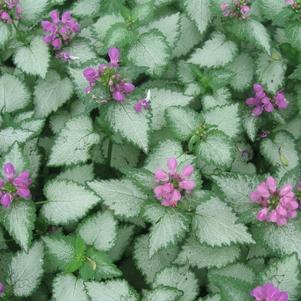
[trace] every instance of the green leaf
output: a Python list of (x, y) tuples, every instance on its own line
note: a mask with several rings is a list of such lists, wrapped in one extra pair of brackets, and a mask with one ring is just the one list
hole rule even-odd
[(53, 281), (53, 296), (55, 301), (89, 301), (89, 298), (86, 291), (85, 285), (83, 280), (81, 279), (76, 278), (73, 274), (69, 274), (63, 275), (63, 274), (55, 277)]
[(287, 7), (285, 1), (279, 0), (260, 0), (259, 2), (260, 6), (265, 17), (271, 20), (273, 20), (278, 14), (282, 12), (283, 8)]
[(19, 245), (26, 251), (27, 251), (30, 246), (32, 238), (32, 234), (34, 229), (34, 225), (36, 217), (35, 211), (35, 207), (32, 201), (20, 200), (14, 200), (9, 208), (0, 208), (0, 219), (4, 227), (10, 234)]
[(134, 226), (132, 225), (126, 226), (128, 225), (123, 225), (125, 226), (119, 226), (117, 229), (117, 233), (115, 242), (114, 246), (110, 249), (109, 254), (109, 255), (113, 261), (117, 261), (121, 259), (129, 244), (131, 244), (131, 241), (134, 234)]
[(75, 272), (83, 266), (87, 248), (84, 241), (78, 236), (73, 236), (72, 239), (72, 245), (74, 249), (74, 254), (71, 262), (64, 268), (64, 272), (69, 273)]
[(219, 270), (215, 269), (210, 271), (208, 276), (210, 284), (215, 286), (219, 289), (221, 296), (221, 300), (232, 301), (249, 300), (251, 301), (250, 292), (255, 286), (254, 282), (255, 278), (255, 274), (252, 269), (242, 264), (238, 263), (239, 264), (230, 265)]
[(301, 238), (300, 234), (301, 228), (301, 220), (298, 218), (293, 221), (282, 227), (277, 226), (272, 224), (264, 224), (254, 228), (253, 234), (258, 240), (263, 242), (266, 247), (275, 251), (281, 255), (290, 255), (296, 253), (298, 257), (299, 261), (301, 261)]
[(185, 13), (181, 14), (180, 23), (180, 34), (176, 42), (175, 46), (172, 50), (172, 56), (175, 57), (180, 57), (188, 54), (193, 47), (201, 41), (202, 37), (202, 36), (199, 31), (194, 22), (187, 18)]
[(26, 162), (30, 162), (28, 164), (28, 168), (27, 168), (30, 173), (31, 178), (35, 180), (38, 175), (39, 170), (41, 163), (41, 153), (40, 155), (38, 144), (39, 140), (36, 138), (26, 142), (23, 150)]
[(198, 96), (201, 92), (202, 87), (198, 84), (195, 73), (193, 71), (192, 66), (194, 65), (188, 64), (186, 62), (182, 60), (178, 62), (177, 69), (177, 76), (180, 82), (182, 82), (185, 86), (185, 95)]
[(115, 24), (109, 29), (105, 38), (105, 45), (106, 45), (108, 49), (112, 44), (116, 47), (121, 48), (126, 46), (134, 41), (135, 41), (135, 36), (134, 32), (127, 28), (125, 23), (121, 22), (123, 23), (117, 23)]
[(205, 95), (202, 101), (203, 106), (205, 110), (212, 108), (216, 106), (225, 105), (230, 103), (229, 101), (231, 97), (231, 95), (230, 91), (226, 88), (221, 88), (217, 90), (211, 95)]
[(13, 112), (17, 110), (21, 109), (25, 107), (29, 104), (30, 98), (29, 92), (24, 84), (16, 77), (9, 74), (5, 74), (0, 77), (0, 109), (2, 113), (7, 112)]
[(232, 63), (229, 67), (229, 70), (233, 72), (234, 76), (231, 81), (231, 86), (236, 90), (241, 91), (245, 90), (250, 87), (253, 78), (254, 72), (254, 67), (253, 60), (248, 54), (242, 53), (236, 57)]
[(6, 23), (2, 22), (0, 24), (0, 46), (2, 46), (8, 41), (10, 37), (10, 33), (9, 24), (4, 24)]
[(270, 54), (271, 50), (269, 33), (268, 32), (265, 26), (259, 22), (253, 19), (249, 19), (247, 22), (246, 26), (247, 30), (247, 33), (251, 42), (253, 41), (262, 48), (269, 54)]
[[(18, 174), (24, 171), (25, 169), (26, 164), (23, 152), (19, 144), (17, 142), (13, 144), (13, 145), (9, 151), (4, 157), (0, 159), (0, 163), (2, 167), (6, 163), (12, 163), (14, 166), (17, 174)], [(2, 170), (2, 175), (4, 176), (3, 172)]]
[(22, 12), (22, 20), (28, 21), (32, 21), (30, 22), (37, 20), (37, 18), (41, 16), (41, 15), (45, 10), (46, 9), (48, 4), (48, 0), (37, 0), (33, 1), (29, 0), (23, 0), (19, 2), (21, 3), (20, 4)]
[(157, 274), (153, 283), (153, 288), (161, 287), (161, 285), (173, 288), (183, 292), (183, 296), (177, 301), (193, 301), (196, 296), (197, 296), (198, 292), (198, 283), (196, 278), (194, 274), (185, 266), (181, 267), (171, 266), (166, 268)]
[(116, 239), (116, 231), (117, 223), (110, 211), (105, 211), (104, 213), (100, 212), (96, 215), (88, 218), (85, 222), (80, 225), (78, 230), (79, 234), (82, 238), (88, 245), (92, 245), (98, 250), (107, 251), (112, 248), (115, 243)]
[(169, 107), (166, 111), (166, 118), (168, 126), (169, 127), (170, 127), (175, 137), (181, 141), (187, 141), (192, 136), (194, 132), (197, 128), (200, 122), (198, 114), (193, 110), (189, 108), (183, 107)]
[(150, 258), (149, 253), (149, 235), (143, 235), (138, 237), (135, 243), (134, 248), (134, 258), (137, 266), (144, 276), (147, 283), (151, 284), (154, 280), (157, 273), (166, 267), (167, 267), (173, 262), (177, 255), (178, 251), (178, 247), (174, 245), (160, 250), (156, 253)]
[(293, 22), (289, 24), (288, 24), (285, 28), (286, 37), (292, 45), (294, 47), (300, 50), (301, 48), (301, 27), (299, 22)]
[(139, 301), (138, 296), (134, 290), (129, 287), (128, 283), (124, 280), (113, 280), (105, 282), (92, 282), (86, 283), (88, 294), (91, 298), (91, 301), (110, 301), (114, 300)]
[(166, 127), (165, 112), (166, 109), (172, 106), (187, 106), (192, 100), (192, 96), (187, 96), (180, 92), (167, 89), (160, 89), (154, 88), (156, 89), (151, 89), (151, 96), (152, 120), (152, 129), (157, 130), (163, 128), (165, 125)]
[(146, 195), (137, 187), (130, 181), (126, 179), (121, 180), (99, 181), (88, 182), (88, 186), (100, 196), (106, 206), (115, 212), (116, 215), (123, 217), (130, 218), (134, 217), (139, 216), (142, 206), (146, 200)]
[(20, 69), (26, 73), (33, 75), (38, 75), (45, 79), (47, 71), (50, 57), (48, 47), (43, 41), (41, 36), (35, 36), (28, 47), (27, 46), (19, 47), (16, 51), (14, 58), (15, 63)]
[(201, 141), (197, 147), (197, 155), (199, 160), (203, 160), (209, 164), (213, 164), (220, 167), (226, 167), (224, 168), (230, 167), (234, 159), (235, 149), (234, 151), (234, 146), (232, 142), (229, 137), (222, 132), (217, 130), (212, 130), (205, 139)]
[(96, 55), (89, 45), (86, 40), (74, 40), (70, 45), (64, 49), (70, 54), (70, 56), (74, 57), (73, 63), (82, 64), (96, 58)]
[(42, 239), (46, 247), (46, 259), (50, 262), (51, 266), (57, 269), (64, 271), (76, 258), (76, 237), (72, 236), (65, 236), (61, 234), (52, 234), (52, 235), (44, 237)]
[(160, 300), (169, 301), (177, 301), (183, 294), (182, 292), (174, 288), (167, 287), (163, 286), (159, 287), (158, 287), (153, 290), (144, 292), (144, 299), (143, 297), (142, 301), (156, 301)]
[(0, 225), (0, 251), (7, 249), (7, 246), (6, 241), (4, 237), (4, 232), (2, 227)]
[(42, 79), (38, 80), (34, 93), (35, 99), (34, 97), (36, 116), (39, 117), (46, 117), (51, 113), (56, 111), (60, 107), (72, 96), (73, 90), (73, 86), (71, 81), (67, 78), (61, 79), (58, 73), (54, 71), (50, 71), (44, 80)]
[(86, 255), (85, 260), (83, 264), (80, 268), (79, 273), (82, 279), (86, 280), (98, 280), (109, 279), (121, 276), (122, 272), (113, 264), (109, 256), (105, 252), (101, 251), (97, 251), (93, 249), (89, 249)]
[(158, 76), (162, 74), (168, 62), (170, 55), (170, 50), (165, 38), (163, 34), (157, 30), (152, 30), (144, 34), (140, 35), (139, 39), (131, 46), (128, 52), (128, 58), (131, 62), (133, 64), (139, 67), (148, 67), (148, 74)]
[(91, 119), (88, 116), (82, 115), (70, 119), (65, 125), (64, 129), (60, 133), (56, 139), (53, 147), (51, 153), (48, 164), (50, 166), (54, 166), (69, 165), (87, 161), (90, 157), (89, 150), (91, 146), (99, 142), (99, 135), (93, 132), (93, 127)]
[(256, 116), (252, 116), (250, 111), (246, 114), (244, 114), (243, 119), (243, 126), (249, 138), (252, 142), (254, 142), (257, 136), (257, 135), (259, 128), (259, 124), (260, 120)]
[(207, 201), (198, 206), (196, 210), (196, 214), (193, 220), (193, 227), (200, 242), (208, 244), (210, 246), (219, 246), (219, 247), (224, 245), (228, 246), (232, 243), (244, 243), (249, 244), (254, 242), (251, 235), (247, 232), (247, 228), (242, 224), (238, 224), (236, 215), (232, 211), (227, 205), (215, 197), (212, 197)]
[(97, 35), (97, 37), (101, 40), (103, 40), (105, 37), (109, 29), (115, 24), (123, 22), (125, 20), (120, 15), (114, 14), (108, 14), (110, 15), (105, 15), (100, 17), (93, 25), (93, 29)]
[(165, 36), (166, 40), (171, 48), (175, 46), (177, 39), (179, 35), (179, 26), (180, 16), (179, 12), (174, 14), (168, 15), (163, 17), (148, 24), (146, 28), (142, 28), (143, 32), (149, 31), (152, 29), (156, 29), (160, 31)]
[(133, 143), (143, 150), (146, 154), (148, 152), (149, 128), (148, 113), (137, 113), (134, 109), (133, 104), (125, 103), (124, 104), (114, 103), (109, 107), (105, 117), (111, 126), (113, 130), (119, 133), (123, 136), (129, 141)]
[(294, 169), (299, 164), (299, 160), (298, 153), (296, 149), (296, 143), (294, 139), (288, 132), (282, 131), (278, 131), (273, 138), (267, 138), (262, 141), (260, 146), (260, 150), (262, 154), (269, 163), (273, 166), (278, 168), (278, 174), (282, 175), (288, 171)]
[(232, 138), (236, 137), (241, 131), (241, 125), (239, 109), (238, 104), (228, 104), (230, 105), (217, 106), (211, 109), (204, 111), (202, 115), (203, 115), (205, 122), (210, 125), (216, 125), (217, 129), (223, 132), (228, 136)]
[(73, 6), (71, 11), (72, 13), (73, 14), (78, 17), (90, 17), (96, 14), (100, 8), (100, 4), (99, 0), (78, 0)]
[(210, 7), (209, 9), (210, 1), (206, 0), (185, 0), (184, 3), (185, 6), (185, 10), (189, 17), (195, 22), (200, 33), (202, 33), (206, 30), (211, 18)]
[(75, 221), (83, 217), (87, 212), (89, 210), (99, 202), (99, 198), (91, 191), (84, 186), (75, 183), (70, 181), (62, 180), (55, 180), (48, 183), (45, 188), (44, 193), (48, 201), (42, 208), (41, 211), (44, 217), (48, 220), (54, 224), (66, 224), (72, 221)]
[(145, 169), (146, 169), (153, 173), (154, 172), (159, 168), (163, 168), (167, 165), (167, 160), (172, 157), (176, 157), (180, 163), (187, 161), (188, 157), (188, 156), (183, 155), (183, 151), (180, 142), (173, 140), (167, 140), (162, 142), (157, 146), (157, 147), (153, 149), (151, 153), (148, 157), (145, 162)]
[(221, 247), (210, 247), (205, 244), (201, 244), (191, 236), (184, 244), (175, 262), (176, 264), (183, 265), (187, 264), (193, 267), (196, 267), (200, 269), (206, 268), (210, 268), (215, 267), (220, 268), (226, 265), (234, 262), (240, 255), (240, 251), (239, 247), (233, 245)]
[(288, 256), (282, 259), (273, 262), (261, 276), (261, 283), (272, 283), (280, 290), (288, 292), (289, 298), (290, 301), (295, 301), (300, 300), (300, 264), (295, 254), (294, 255)]
[(226, 197), (225, 201), (232, 207), (233, 207), (235, 212), (236, 212), (242, 221), (249, 222), (254, 221), (258, 208), (250, 201), (249, 195), (257, 186), (260, 182), (258, 178), (251, 176), (227, 173), (217, 176), (213, 176), (213, 179), (223, 193)]
[(83, 184), (84, 185), (87, 181), (91, 181), (94, 179), (93, 166), (92, 164), (88, 165), (80, 165), (72, 167), (67, 169), (56, 177), (57, 180), (70, 180), (75, 182), (79, 184)]
[(279, 54), (276, 54), (277, 58), (274, 58), (264, 53), (263, 53), (258, 57), (257, 62), (257, 67), (256, 72), (259, 78), (259, 80), (265, 87), (269, 92), (274, 93), (283, 85), (286, 68), (286, 66)]
[(147, 205), (144, 212), (144, 217), (153, 224), (150, 230), (150, 234), (149, 257), (151, 257), (157, 252), (161, 249), (164, 249), (170, 245), (174, 245), (180, 241), (184, 238), (186, 233), (189, 229), (189, 221), (188, 217), (172, 208), (166, 208), (159, 204)]
[(0, 130), (0, 152), (7, 152), (12, 145), (16, 142), (23, 143), (28, 140), (28, 139), (34, 135), (34, 132), (26, 130), (10, 127), (2, 130)]
[(223, 268), (219, 269), (212, 269), (209, 273), (209, 279), (214, 279), (215, 276), (228, 277), (226, 278), (239, 280), (242, 282), (247, 283), (251, 285), (254, 283), (256, 275), (252, 268), (249, 267), (241, 263), (234, 263), (236, 264), (229, 265)]
[(43, 245), (40, 243), (35, 243), (30, 250), (26, 253), (23, 251), (19, 252), (13, 257), (9, 267), (9, 275), (10, 281), (13, 287), (13, 292), (15, 296), (22, 297), (26, 297), (32, 294), (32, 293), (37, 287), (40, 281), (41, 277), (43, 273)]
[(189, 62), (200, 66), (201, 67), (214, 67), (223, 66), (228, 63), (232, 61), (237, 52), (237, 48), (236, 44), (231, 41), (227, 41), (225, 36), (220, 33), (216, 32), (212, 34), (211, 39), (206, 41), (203, 47), (195, 50), (188, 61)]

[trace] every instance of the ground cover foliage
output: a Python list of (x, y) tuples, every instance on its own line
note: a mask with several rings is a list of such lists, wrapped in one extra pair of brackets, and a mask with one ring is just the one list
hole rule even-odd
[(301, 299), (300, 279), (301, 247), (301, 186), (300, 182), (301, 92), (301, 2), (297, 0), (211, 0), (0, 0), (0, 300), (73, 301), (244, 301), (250, 300), (297, 301)]

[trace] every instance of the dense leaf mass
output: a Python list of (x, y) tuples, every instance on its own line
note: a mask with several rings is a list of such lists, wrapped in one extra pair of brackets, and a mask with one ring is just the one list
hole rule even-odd
[(301, 300), (301, 182), (300, 176), (301, 118), (301, 0), (0, 0), (0, 301), (15, 301), (296, 301)]

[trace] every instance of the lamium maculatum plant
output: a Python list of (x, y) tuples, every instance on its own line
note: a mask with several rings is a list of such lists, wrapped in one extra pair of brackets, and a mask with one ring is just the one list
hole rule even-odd
[(301, 1), (297, 0), (65, 0), (0, 0), (0, 301), (301, 301), (301, 175), (300, 171), (301, 125)]

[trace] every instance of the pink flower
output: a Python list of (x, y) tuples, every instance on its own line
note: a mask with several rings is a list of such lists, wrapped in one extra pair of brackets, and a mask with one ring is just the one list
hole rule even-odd
[(77, 33), (81, 30), (78, 22), (72, 18), (71, 13), (68, 11), (63, 13), (61, 19), (58, 10), (52, 10), (50, 14), (51, 21), (45, 20), (40, 23), (44, 32), (48, 34), (43, 37), (44, 42), (52, 45), (54, 49), (61, 49), (64, 45), (69, 44), (75, 35)]
[(230, 11), (231, 11), (230, 7), (228, 3), (224, 2), (225, 3), (221, 3), (220, 8), (224, 16), (228, 16), (230, 15)]
[(20, 19), (21, 15), (21, 8), (19, 2), (21, 1), (17, 0), (4, 0), (2, 4), (0, 4), (0, 21), (10, 24), (13, 23), (13, 20), (17, 20)]
[(267, 96), (262, 85), (258, 83), (257, 83), (253, 85), (253, 90), (256, 96), (246, 99), (245, 103), (250, 107), (253, 107), (252, 111), (252, 115), (259, 117), (263, 112), (272, 112), (275, 108), (282, 109), (286, 109), (288, 105), (288, 103), (285, 98), (284, 94), (282, 91), (278, 91), (275, 96), (271, 98)]
[(138, 113), (142, 112), (142, 109), (146, 109), (145, 110), (149, 109), (151, 105), (150, 96), (150, 90), (148, 90), (147, 95), (145, 98), (141, 99), (137, 102), (136, 103), (134, 106), (135, 111)]
[(285, 3), (288, 5), (294, 5), (295, 3), (295, 1), (293, 0), (285, 0)]
[(118, 48), (110, 48), (108, 51), (108, 55), (110, 59), (110, 66), (113, 67), (119, 67), (120, 56), (120, 52)]
[(5, 288), (3, 283), (1, 281), (0, 283), (0, 297), (3, 296), (4, 292), (5, 292)]
[(85, 93), (89, 93), (94, 89), (95, 85), (98, 80), (110, 93), (113, 99), (118, 102), (123, 102), (128, 94), (132, 93), (136, 89), (133, 83), (124, 80), (118, 72), (117, 74), (117, 69), (119, 66), (120, 53), (119, 49), (115, 48), (111, 48), (107, 51), (110, 58), (110, 63), (106, 64), (100, 64), (97, 69), (90, 67), (84, 69), (83, 74), (86, 79), (89, 83), (89, 86), (85, 88)]
[(286, 109), (288, 107), (288, 103), (286, 99), (283, 91), (278, 91), (275, 96), (274, 98), (275, 100), (275, 105), (280, 109)]
[(249, 13), (250, 11), (250, 7), (248, 5), (244, 5), (240, 7), (240, 11), (242, 15), (242, 16), (246, 17)]
[(225, 2), (221, 3), (220, 8), (222, 12), (225, 17), (234, 17), (240, 19), (246, 19), (249, 15), (251, 9), (249, 5), (248, 5), (250, 1), (246, 0), (233, 0), (231, 5)]
[(28, 171), (24, 171), (17, 175), (16, 174), (15, 167), (10, 163), (6, 163), (3, 168), (3, 173), (6, 179), (0, 179), (0, 202), (3, 207), (8, 208), (14, 199), (19, 198), (28, 199), (31, 197), (31, 193), (28, 187), (32, 184), (32, 180), (30, 179), (30, 175)]
[(254, 300), (259, 301), (288, 301), (288, 297), (289, 297), (287, 292), (281, 291), (271, 283), (267, 283), (262, 286), (257, 287), (251, 291), (251, 296), (255, 298)]
[(292, 189), (292, 185), (288, 184), (277, 190), (277, 184), (275, 179), (270, 176), (267, 180), (263, 182), (258, 185), (255, 191), (251, 192), (250, 197), (251, 201), (258, 204), (262, 206), (262, 209), (258, 212), (257, 216), (257, 220), (261, 221), (265, 221), (275, 223), (278, 225), (283, 225), (287, 224), (289, 219), (295, 218), (297, 215), (298, 203), (294, 193)]
[(178, 163), (175, 158), (170, 158), (167, 162), (168, 171), (166, 171), (159, 169), (155, 171), (154, 176), (155, 182), (159, 185), (154, 188), (154, 192), (156, 199), (160, 200), (163, 206), (170, 206), (175, 207), (182, 198), (182, 194), (186, 192), (189, 193), (194, 189), (196, 185), (195, 181), (190, 179), (193, 173), (194, 169), (192, 165), (188, 165), (183, 168), (181, 172), (177, 173)]

